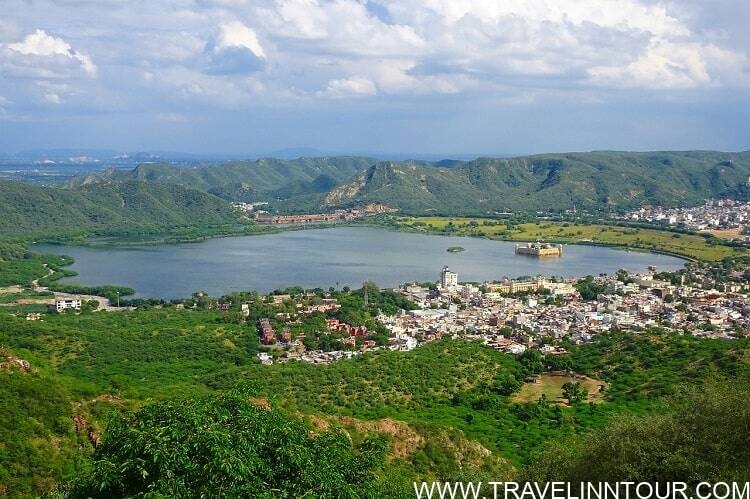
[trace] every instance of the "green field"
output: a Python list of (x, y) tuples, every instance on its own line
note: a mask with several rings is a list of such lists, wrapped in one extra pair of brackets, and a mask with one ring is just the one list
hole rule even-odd
[(467, 236), (474, 236), (513, 241), (542, 241), (564, 243), (597, 244), (619, 246), (641, 250), (662, 252), (704, 261), (717, 261), (727, 257), (748, 255), (748, 250), (726, 246), (702, 236), (650, 229), (594, 224), (581, 224), (565, 222), (545, 222), (510, 224), (498, 220), (452, 217), (408, 217), (396, 219), (397, 227), (404, 229)]
[(606, 384), (601, 381), (582, 376), (561, 375), (557, 374), (545, 373), (540, 375), (536, 381), (525, 383), (519, 392), (514, 395), (513, 400), (518, 402), (529, 403), (537, 402), (543, 394), (550, 403), (567, 403), (563, 397), (563, 385), (569, 382), (573, 383), (580, 382), (582, 386), (588, 390), (588, 395), (586, 402), (593, 402), (598, 403), (603, 401), (603, 396), (606, 389)]

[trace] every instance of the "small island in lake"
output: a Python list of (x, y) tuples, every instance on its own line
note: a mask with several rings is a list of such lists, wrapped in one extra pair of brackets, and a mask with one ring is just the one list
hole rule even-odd
[(454, 246), (447, 248), (447, 250), (445, 251), (452, 253), (457, 253), (465, 251), (465, 248), (464, 248), (460, 246)]
[(537, 243), (520, 244), (516, 244), (515, 251), (516, 255), (528, 255), (538, 257), (562, 257), (562, 245), (558, 245), (547, 243), (535, 242)]

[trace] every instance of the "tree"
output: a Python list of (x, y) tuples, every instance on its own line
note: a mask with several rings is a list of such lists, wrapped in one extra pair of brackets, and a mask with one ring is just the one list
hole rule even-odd
[(497, 377), (493, 388), (496, 393), (503, 396), (510, 396), (521, 388), (522, 383), (515, 378), (512, 374), (502, 374)]
[(257, 407), (238, 393), (221, 396), (164, 402), (148, 405), (111, 423), (94, 455), (90, 471), (77, 477), (64, 493), (70, 498), (143, 496), (152, 497), (302, 497), (372, 497), (376, 486), (375, 470), (383, 464), (387, 445), (384, 440), (367, 438), (356, 447), (342, 430), (331, 430), (312, 435), (305, 425), (278, 412)]
[(603, 293), (607, 288), (603, 285), (595, 282), (593, 276), (590, 275), (578, 281), (574, 287), (580, 294), (583, 300), (588, 301), (592, 301), (596, 299), (599, 294)]
[(569, 356), (563, 355), (547, 355), (544, 359), (544, 363), (548, 370), (553, 371), (568, 371), (572, 369), (573, 365), (572, 361)]
[(543, 356), (538, 350), (532, 349), (526, 349), (518, 358), (519, 363), (521, 364), (525, 375), (542, 373), (544, 371)]
[(619, 281), (624, 282), (627, 280), (629, 275), (627, 270), (623, 269), (619, 269), (616, 273), (616, 276)]
[(576, 436), (553, 442), (523, 472), (519, 480), (534, 482), (616, 482), (620, 481), (649, 482), (683, 481), (693, 486), (700, 482), (746, 482), (750, 472), (750, 405), (746, 404), (750, 386), (747, 381), (724, 380), (710, 383), (702, 390), (691, 389), (670, 400), (665, 411), (647, 416), (618, 416), (604, 428), (583, 436)]
[(588, 389), (582, 387), (581, 382), (566, 382), (562, 387), (563, 393), (563, 397), (568, 400), (568, 405), (575, 405), (585, 400), (588, 396)]

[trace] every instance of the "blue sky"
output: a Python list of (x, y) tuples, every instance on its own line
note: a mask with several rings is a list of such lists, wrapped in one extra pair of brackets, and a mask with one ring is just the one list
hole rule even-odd
[(123, 151), (161, 150), (242, 155), (302, 147), (342, 153), (489, 154), (604, 149), (705, 149), (742, 150), (750, 148), (747, 124), (750, 113), (750, 2), (743, 0), (679, 0), (660, 2), (648, 0), (150, 0), (1, 0), (0, 5), (0, 151), (11, 152), (32, 148), (109, 148)]

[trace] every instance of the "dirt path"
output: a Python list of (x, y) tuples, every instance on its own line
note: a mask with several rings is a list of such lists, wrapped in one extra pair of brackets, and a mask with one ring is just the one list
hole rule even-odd
[[(48, 287), (43, 287), (39, 286), (39, 281), (41, 278), (36, 278), (38, 279), (34, 279), (31, 283), (31, 286), (32, 290), (37, 291), (49, 291)], [(49, 277), (50, 276), (54, 274), (54, 270), (48, 268), (47, 264), (43, 264), (44, 266), (47, 270), (48, 271), (46, 275), (42, 277), (43, 278)]]
[[(107, 298), (93, 295), (65, 293), (53, 291), (55, 300), (60, 299), (80, 299), (83, 301), (97, 301), (98, 305), (97, 310), (112, 311), (130, 310), (130, 307), (119, 307), (112, 306), (110, 300)], [(50, 291), (48, 287), (38, 285), (41, 278), (39, 278), (32, 281), (31, 285), (33, 290), (39, 292), (46, 291)], [(48, 272), (43, 278), (48, 277), (54, 274), (54, 270), (49, 268), (44, 264), (45, 268), (47, 268)]]

